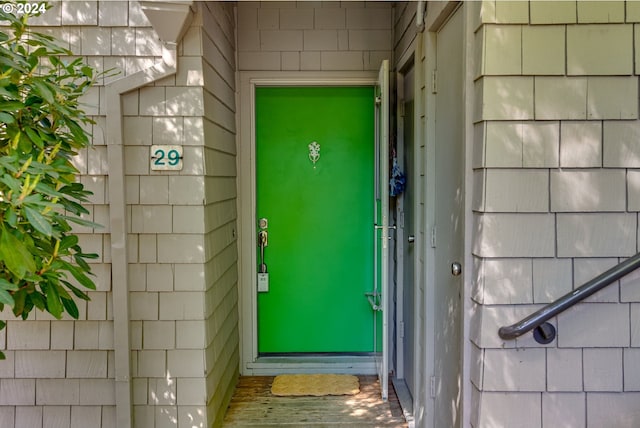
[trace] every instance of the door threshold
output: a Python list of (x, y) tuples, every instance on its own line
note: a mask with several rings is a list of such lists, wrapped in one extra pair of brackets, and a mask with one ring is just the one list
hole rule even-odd
[(311, 356), (299, 355), (281, 356), (260, 356), (253, 362), (246, 363), (246, 369), (244, 374), (249, 375), (303, 374), (316, 373), (349, 374), (373, 375), (377, 374), (375, 357), (372, 355), (361, 356), (337, 355), (339, 356), (323, 355), (315, 355)]

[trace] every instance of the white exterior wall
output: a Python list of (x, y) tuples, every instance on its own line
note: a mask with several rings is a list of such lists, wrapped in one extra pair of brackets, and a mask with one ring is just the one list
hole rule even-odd
[(639, 350), (640, 296), (637, 272), (623, 279), (552, 320), (558, 331), (557, 340), (546, 346), (537, 344), (529, 333), (514, 341), (504, 341), (496, 334), (500, 326), (510, 324), (575, 288), (638, 251), (638, 193), (639, 145), (637, 44), (633, 41), (640, 18), (640, 9), (635, 2), (516, 2), (486, 1), (475, 4), (477, 15), (474, 49), (479, 67), (473, 95), (476, 99), (473, 175), (474, 244), (473, 293), (474, 314), (471, 319), (472, 427), (613, 426), (634, 427), (640, 417)]
[[(142, 428), (173, 426), (219, 426), (238, 373), (237, 254), (235, 243), (235, 23), (233, 3), (194, 4), (194, 19), (178, 48), (177, 74), (122, 96), (128, 237), (131, 356), (134, 426)], [(72, 1), (59, 3), (31, 24), (63, 40), (72, 51), (100, 70), (113, 68), (121, 73), (94, 87), (86, 98), (86, 110), (98, 123), (87, 131), (93, 132), (93, 147), (82, 152), (76, 161), (86, 187), (93, 192), (89, 219), (107, 226), (103, 229), (76, 228), (84, 251), (98, 253), (101, 257), (92, 261), (97, 287), (89, 303), (79, 302), (80, 320), (57, 320), (36, 311), (32, 321), (15, 321), (8, 310), (2, 316), (10, 321), (0, 340), (8, 360), (0, 362), (0, 427), (116, 427), (115, 413), (114, 350), (109, 218), (109, 192), (105, 132), (106, 105), (105, 84), (161, 62), (162, 45), (136, 1)], [(176, 144), (184, 146), (184, 168), (177, 172), (150, 171), (150, 144)]]
[[(93, 147), (83, 151), (76, 160), (83, 184), (94, 193), (87, 208), (91, 213), (89, 219), (106, 226), (102, 229), (76, 228), (83, 251), (99, 253), (99, 258), (91, 261), (98, 290), (89, 293), (91, 302), (77, 301), (81, 316), (77, 322), (66, 316), (61, 322), (35, 309), (29, 321), (14, 320), (10, 310), (5, 310), (3, 317), (8, 323), (1, 342), (8, 359), (0, 362), (0, 427), (78, 427), (82, 426), (115, 427), (115, 403), (114, 366), (109, 222), (105, 127), (104, 82), (101, 82), (88, 93), (86, 111), (95, 117), (96, 124), (87, 130), (93, 134)], [(90, 64), (100, 69), (119, 67), (128, 74), (153, 64), (158, 48), (145, 17), (135, 3), (125, 3), (71, 2), (62, 4), (58, 2), (41, 17), (30, 21), (40, 31), (50, 33), (63, 42), (64, 46), (85, 57)]]
[[(559, 338), (550, 345), (540, 346), (528, 335), (509, 343), (499, 339), (498, 327), (512, 323), (638, 251), (640, 199), (640, 129), (638, 97), (640, 5), (633, 2), (523, 2), (486, 1), (473, 3), (478, 17), (473, 48), (479, 66), (473, 92), (476, 103), (473, 174), (474, 227), (473, 314), (470, 319), (472, 427), (513, 426), (632, 426), (640, 417), (640, 274), (636, 272), (555, 319)], [(238, 4), (238, 43), (235, 47), (233, 4), (208, 2), (194, 6), (196, 16), (179, 47), (178, 74), (123, 96), (129, 232), (130, 292), (134, 416), (138, 427), (218, 425), (237, 376), (238, 356), (236, 205), (236, 70), (305, 71), (377, 70), (381, 60), (406, 51), (410, 39), (401, 31), (392, 38), (392, 27), (409, 25), (409, 8), (394, 21), (389, 2), (242, 2)], [(0, 427), (115, 427), (115, 395), (107, 166), (105, 139), (105, 89), (102, 81), (87, 97), (88, 110), (98, 121), (92, 128), (94, 147), (83, 152), (77, 160), (85, 185), (93, 191), (89, 218), (108, 227), (98, 230), (78, 228), (84, 250), (101, 255), (93, 264), (98, 287), (89, 303), (79, 302), (80, 320), (55, 320), (40, 312), (30, 321), (15, 321), (8, 310), (1, 317), (10, 321), (0, 340), (8, 360), (0, 362)], [(68, 43), (69, 48), (100, 69), (118, 68), (125, 77), (160, 61), (161, 46), (137, 2), (60, 2), (34, 24)], [(186, 165), (181, 172), (161, 173), (149, 171), (150, 144), (184, 144)], [(428, 99), (425, 46), (420, 46), (416, 58), (417, 88)], [(419, 133), (426, 134), (427, 107), (417, 104)], [(419, 176), (425, 177), (426, 146), (419, 146)], [(415, 267), (424, 272), (424, 259)]]
[(263, 2), (238, 2), (238, 66), (241, 71), (255, 70), (268, 71), (378, 71), (382, 60), (391, 59), (392, 41), (392, 11), (390, 2), (320, 2), (267, 1)]
[(236, 73), (235, 5), (223, 2), (206, 2), (201, 4), (203, 20), (202, 32), (204, 92), (204, 115), (202, 119), (204, 140), (205, 193), (204, 214), (205, 245), (208, 255), (204, 266), (206, 283), (205, 304), (205, 354), (208, 425), (218, 426), (222, 421), (239, 372), (238, 287), (237, 207), (236, 166)]
[(395, 66), (394, 69), (397, 69), (400, 64), (397, 63), (406, 55), (413, 53), (411, 49), (417, 33), (418, 29), (416, 23), (417, 3), (413, 2), (399, 1), (394, 3), (394, 11), (393, 42)]

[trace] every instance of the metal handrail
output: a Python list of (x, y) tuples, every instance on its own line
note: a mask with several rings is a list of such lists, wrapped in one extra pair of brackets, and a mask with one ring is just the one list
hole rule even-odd
[(534, 329), (541, 329), (537, 332), (545, 339), (552, 335), (551, 341), (555, 336), (555, 328), (549, 324), (543, 325), (550, 319), (602, 289), (634, 270), (640, 267), (640, 252), (632, 257), (620, 263), (585, 283), (581, 286), (519, 321), (511, 325), (501, 327), (498, 332), (499, 336), (505, 340), (512, 340)]

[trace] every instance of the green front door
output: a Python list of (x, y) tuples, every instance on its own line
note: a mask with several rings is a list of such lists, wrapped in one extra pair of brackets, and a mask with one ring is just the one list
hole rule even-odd
[(267, 219), (267, 246), (263, 252), (268, 274), (268, 291), (258, 293), (258, 348), (260, 353), (357, 353), (374, 351), (374, 315), (365, 293), (371, 290), (374, 276), (374, 170), (375, 160), (374, 87), (258, 87), (255, 94), (256, 120), (256, 228), (260, 218)]

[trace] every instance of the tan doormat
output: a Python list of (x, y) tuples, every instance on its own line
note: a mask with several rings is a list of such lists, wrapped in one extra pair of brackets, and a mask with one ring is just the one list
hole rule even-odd
[(354, 395), (359, 393), (359, 381), (357, 377), (352, 375), (320, 374), (288, 374), (275, 376), (271, 389), (272, 394), (278, 396), (314, 396), (337, 395)]

